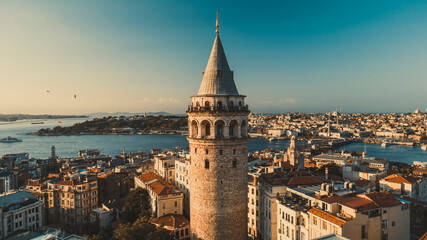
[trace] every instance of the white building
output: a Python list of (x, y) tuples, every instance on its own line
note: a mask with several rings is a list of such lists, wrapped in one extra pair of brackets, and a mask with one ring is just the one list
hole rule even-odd
[(403, 176), (396, 174), (391, 175), (384, 178), (379, 181), (380, 185), (380, 189), (384, 191), (391, 192), (401, 195), (405, 195), (423, 202), (427, 202), (427, 178), (410, 176), (403, 177)]
[(16, 192), (10, 193), (6, 195), (0, 196), (0, 216), (1, 214), (0, 223), (1, 226), (0, 231), (0, 237), (3, 239), (15, 232), (19, 230), (34, 230), (39, 228), (43, 226), (43, 218), (42, 214), (43, 210), (43, 201), (39, 200), (37, 196), (32, 194), (25, 191)]
[(185, 214), (189, 215), (190, 203), (190, 181), (189, 177), (190, 171), (190, 161), (185, 158), (175, 159), (175, 186), (181, 190), (184, 194), (184, 210)]

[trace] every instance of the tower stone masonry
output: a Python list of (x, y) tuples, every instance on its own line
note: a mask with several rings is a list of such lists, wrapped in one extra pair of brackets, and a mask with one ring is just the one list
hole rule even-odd
[(238, 93), (234, 80), (233, 72), (230, 70), (220, 38), (217, 18), (216, 36), (206, 69), (203, 75), (202, 82), (197, 95), (191, 97), (192, 101), (187, 110), (188, 117), (189, 131), (188, 139), (190, 147), (190, 182), (191, 188), (190, 201), (191, 239), (212, 240), (210, 239), (233, 240), (247, 239), (247, 211), (248, 183), (247, 179), (248, 169), (247, 165), (248, 157), (248, 136), (247, 131), (249, 110), (245, 102), (245, 96)]

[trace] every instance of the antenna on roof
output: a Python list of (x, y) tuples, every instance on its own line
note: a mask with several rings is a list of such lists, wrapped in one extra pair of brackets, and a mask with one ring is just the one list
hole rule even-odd
[(216, 32), (218, 35), (220, 31), (219, 30), (219, 15), (218, 17), (219, 14), (217, 9), (216, 27)]

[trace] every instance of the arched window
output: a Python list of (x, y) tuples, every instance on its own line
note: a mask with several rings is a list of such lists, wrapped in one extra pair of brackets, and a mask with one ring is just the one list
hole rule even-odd
[(209, 167), (210, 163), (209, 165), (209, 160), (206, 159), (205, 162), (205, 169), (209, 169), (210, 165)]
[(221, 120), (217, 120), (219, 121), (215, 122), (215, 137), (218, 138), (223, 138), (224, 136), (224, 132), (223, 134), (225, 123), (225, 122)]
[(247, 125), (245, 120), (244, 119), (241, 123), (241, 136), (243, 137), (247, 137)]
[(237, 166), (237, 161), (235, 160), (233, 160), (232, 164), (232, 168), (236, 168)]
[(193, 120), (191, 123), (191, 137), (197, 137), (198, 133), (198, 125), (196, 120)]
[(197, 100), (196, 105), (198, 108), (200, 105), (200, 104)]
[(242, 102), (240, 100), (239, 102), (239, 107), (243, 106), (242, 105)]
[(217, 102), (217, 107), (220, 108), (222, 107), (222, 102), (220, 101)]
[(230, 107), (233, 107), (234, 106), (234, 102), (232, 101), (229, 102)]
[(209, 150), (207, 148), (205, 151), (206, 154), (209, 154)]
[(210, 105), (209, 101), (206, 101), (205, 103), (205, 107), (209, 107)]
[(232, 120), (230, 123), (229, 130), (229, 136), (232, 137), (237, 137), (237, 133), (238, 135), (237, 130), (238, 124), (236, 120)]
[(210, 136), (210, 131), (211, 125), (209, 121), (207, 120), (205, 120), (201, 122), (202, 131), (201, 133), (202, 137), (209, 136)]

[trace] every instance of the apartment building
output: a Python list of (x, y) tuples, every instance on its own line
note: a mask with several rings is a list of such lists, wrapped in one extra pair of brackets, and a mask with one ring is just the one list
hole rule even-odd
[(388, 193), (367, 193), (363, 194), (342, 196), (331, 196), (317, 197), (317, 202), (311, 205), (308, 200), (303, 197), (291, 194), (282, 197), (277, 199), (277, 203), (278, 239), (297, 239), (301, 240), (314, 239), (333, 234), (357, 240), (372, 239), (390, 240), (393, 239), (409, 239), (409, 203), (405, 200), (397, 198), (393, 195)]
[(175, 186), (181, 190), (184, 194), (184, 212), (188, 217), (190, 213), (190, 181), (189, 177), (190, 171), (190, 163), (189, 159), (184, 158), (180, 158), (175, 160)]
[(96, 180), (89, 181), (87, 180), (66, 180), (58, 182), (50, 181), (47, 184), (48, 202), (49, 222), (54, 223), (58, 223), (66, 225), (73, 225), (79, 227), (82, 225), (90, 222), (90, 214), (98, 205), (98, 184)]
[(380, 189), (384, 191), (391, 192), (401, 195), (405, 195), (418, 200), (421, 201), (427, 202), (427, 178), (423, 177), (413, 176), (404, 176), (397, 174), (393, 174), (384, 178), (379, 181), (380, 185)]
[(163, 179), (158, 175), (154, 172), (146, 172), (135, 178), (135, 188), (141, 187), (149, 192), (150, 196), (152, 212), (155, 214), (155, 217), (159, 217), (168, 214), (177, 214), (182, 215), (184, 207), (184, 194), (179, 189)]
[(43, 226), (43, 219), (42, 215), (43, 209), (43, 201), (38, 199), (38, 197), (32, 194), (25, 191), (19, 191), (0, 196), (0, 237), (3, 239), (14, 233), (18, 231), (27, 230), (34, 230), (39, 228)]

